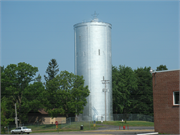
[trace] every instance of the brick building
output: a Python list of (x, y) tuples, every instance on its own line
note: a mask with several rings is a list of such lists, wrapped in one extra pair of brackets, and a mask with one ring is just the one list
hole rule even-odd
[(180, 74), (180, 70), (167, 70), (165, 71), (156, 71), (152, 73), (153, 89), (153, 96), (154, 116), (154, 126), (155, 132), (170, 134), (178, 134), (180, 133), (179, 126), (179, 90), (180, 84), (179, 80)]

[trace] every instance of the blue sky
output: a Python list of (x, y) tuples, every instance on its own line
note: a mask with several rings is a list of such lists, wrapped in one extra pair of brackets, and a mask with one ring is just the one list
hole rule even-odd
[(122, 1), (90, 1), (88, 2), (76, 1), (15, 1), (1, 1), (1, 49), (0, 53), (1, 61), (1, 65), (5, 67), (10, 64), (16, 64), (20, 62), (25, 62), (37, 67), (41, 76), (44, 76), (48, 63), (52, 58), (56, 58), (60, 71), (66, 70), (74, 73), (74, 34), (73, 25), (85, 21), (90, 21), (95, 10), (99, 14), (98, 17), (100, 21), (107, 22), (112, 24), (112, 65), (116, 66), (123, 65), (131, 67), (133, 69), (140, 67), (150, 66), (154, 69), (161, 64), (166, 65), (170, 69), (179, 69), (179, 14), (179, 1)]

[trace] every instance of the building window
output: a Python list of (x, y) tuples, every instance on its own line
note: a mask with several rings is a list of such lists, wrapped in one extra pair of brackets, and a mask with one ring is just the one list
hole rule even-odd
[(98, 53), (100, 56), (100, 49), (98, 49)]
[(177, 92), (173, 92), (173, 105), (179, 105), (179, 91), (175, 91)]

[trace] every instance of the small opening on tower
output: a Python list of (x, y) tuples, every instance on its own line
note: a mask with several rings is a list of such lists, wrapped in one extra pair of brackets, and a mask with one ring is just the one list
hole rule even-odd
[(100, 49), (98, 49), (98, 53), (100, 56)]

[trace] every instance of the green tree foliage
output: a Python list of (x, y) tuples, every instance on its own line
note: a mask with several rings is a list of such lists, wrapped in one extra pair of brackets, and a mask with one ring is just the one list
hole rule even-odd
[(42, 82), (41, 79), (40, 73), (39, 75), (38, 73), (38, 78), (37, 76), (35, 80), (38, 82)]
[(114, 113), (122, 113), (126, 114), (131, 112), (131, 108), (130, 107), (133, 101), (132, 99), (131, 101), (131, 95), (133, 92), (133, 91), (137, 89), (137, 80), (135, 74), (131, 68), (120, 65), (118, 68), (113, 66), (112, 69), (112, 79), (113, 97), (113, 105)]
[(83, 109), (86, 104), (87, 103), (86, 98), (89, 94), (88, 86), (84, 86), (84, 81), (82, 76), (75, 75), (72, 73), (67, 72), (69, 71), (61, 71), (61, 73), (51, 80), (46, 82), (46, 93), (44, 97), (47, 102), (46, 103), (46, 107), (45, 109), (51, 117), (56, 117), (60, 114), (65, 114), (67, 118), (69, 114), (77, 114), (82, 113)]
[[(83, 76), (74, 75), (74, 81), (73, 85), (72, 94), (73, 96), (72, 97), (74, 101), (75, 106), (76, 110), (75, 108), (75, 114), (77, 114), (78, 115), (83, 113), (84, 106), (85, 106), (87, 102), (86, 98), (89, 96), (90, 92), (88, 88), (88, 86), (84, 86), (85, 79), (84, 81)], [(74, 109), (73, 110), (74, 112)]]
[[(12, 105), (12, 101), (8, 99), (5, 95), (6, 95), (5, 90), (5, 86), (3, 82), (2, 84), (3, 76), (2, 76), (4, 73), (4, 67), (5, 66), (1, 67), (1, 126), (4, 126), (2, 127), (6, 126), (10, 123), (8, 122), (14, 121), (14, 119), (12, 119), (12, 113), (11, 111), (12, 109), (10, 105)], [(5, 133), (4, 128), (3, 127), (2, 129), (3, 132), (1, 133)]]
[(1, 79), (0, 77), (1, 81), (0, 79), (1, 85), (1, 99), (4, 97), (5, 93), (4, 94), (5, 90), (5, 86), (4, 83), (2, 83), (3, 76), (2, 76), (4, 73), (4, 67), (5, 66), (1, 67)]
[[(13, 102), (5, 97), (4, 96), (1, 100), (1, 126), (5, 127), (6, 126), (10, 123), (8, 122), (14, 121), (14, 120), (11, 116), (10, 114), (12, 114), (10, 111), (8, 107), (10, 103), (11, 104)], [(2, 129), (4, 129), (3, 127)]]
[(167, 65), (161, 65), (157, 67), (156, 71), (167, 70), (169, 69), (165, 66)]
[(153, 98), (152, 81), (152, 76), (150, 72), (151, 67), (146, 67), (144, 68), (138, 68), (135, 70), (134, 71), (136, 75), (138, 85), (138, 89), (135, 89), (132, 94), (132, 98), (134, 101), (131, 107), (133, 108), (133, 113), (138, 114), (153, 115)]
[(58, 74), (59, 70), (57, 63), (55, 59), (52, 59), (49, 63), (48, 68), (47, 66), (46, 73), (49, 75), (47, 76), (44, 75), (45, 80), (48, 81), (54, 79), (52, 78), (56, 78), (54, 77)]
[(141, 68), (137, 68), (137, 69), (133, 71), (130, 67), (121, 66), (120, 64), (119, 68), (113, 66), (112, 69), (112, 77), (113, 97), (113, 109), (114, 113), (122, 113), (126, 115), (127, 113), (140, 114), (150, 115), (153, 116), (153, 99), (152, 80), (152, 76), (150, 72), (150, 67)]
[(32, 83), (32, 81), (36, 81), (34, 77), (38, 71), (38, 69), (37, 67), (33, 67), (29, 64), (27, 64), (23, 62), (24, 63), (12, 64), (8, 65), (4, 70), (4, 71), (1, 75), (2, 91), (2, 97), (6, 97), (7, 99), (12, 101), (12, 103), (10, 104), (8, 104), (8, 106), (11, 110), (11, 111), (14, 115), (15, 102), (17, 107), (17, 112), (20, 123), (28, 121), (27, 120), (27, 116), (28, 112), (35, 109), (36, 111), (40, 107), (42, 106), (40, 100), (42, 96), (43, 90), (44, 92), (44, 87), (42, 83), (40, 82), (36, 82)]
[(0, 66), (1, 68), (1, 73), (4, 72), (4, 66)]

